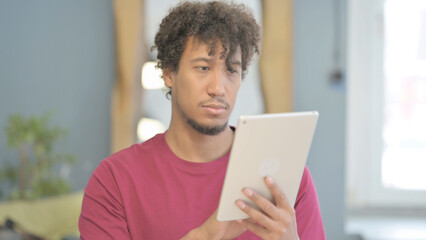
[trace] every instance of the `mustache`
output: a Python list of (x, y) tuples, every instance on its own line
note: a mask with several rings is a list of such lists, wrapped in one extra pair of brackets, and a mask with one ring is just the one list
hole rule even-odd
[(231, 108), (230, 107), (229, 103), (222, 98), (218, 97), (219, 98), (214, 98), (201, 102), (200, 105), (216, 104), (219, 103), (223, 105), (227, 108)]

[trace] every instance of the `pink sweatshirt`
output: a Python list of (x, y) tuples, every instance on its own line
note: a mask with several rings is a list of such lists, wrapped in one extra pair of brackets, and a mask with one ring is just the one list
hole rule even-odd
[[(159, 240), (164, 239), (179, 239), (185, 235), (191, 230), (201, 225), (217, 209), (229, 157), (229, 153), (215, 161), (204, 163), (195, 163), (186, 161), (177, 157), (168, 146), (165, 139), (165, 134), (160, 134), (143, 143), (134, 145), (103, 160), (94, 172), (89, 181), (85, 191), (79, 225), (81, 239), (117, 239), (121, 240), (132, 239), (138, 240), (147, 239)], [(315, 188), (309, 170), (305, 168), (295, 206), (297, 220), (298, 232), (301, 240), (317, 240), (325, 239), (325, 235)], [(260, 239), (249, 230), (236, 239)]]

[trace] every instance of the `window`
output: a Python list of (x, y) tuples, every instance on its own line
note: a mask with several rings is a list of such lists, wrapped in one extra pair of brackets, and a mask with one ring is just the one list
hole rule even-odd
[(384, 6), (385, 31), (384, 46), (384, 103), (383, 140), (384, 146), (382, 160), (382, 184), (387, 188), (406, 190), (426, 190), (426, 153), (426, 0), (409, 1), (387, 0)]
[(426, 129), (426, 0), (360, 0), (351, 2), (349, 7), (348, 76), (348, 114), (347, 149), (348, 203), (351, 208), (388, 207), (407, 207), (426, 208)]

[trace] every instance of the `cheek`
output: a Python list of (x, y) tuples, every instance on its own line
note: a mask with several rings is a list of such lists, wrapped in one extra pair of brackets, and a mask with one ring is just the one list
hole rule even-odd
[(235, 99), (238, 94), (241, 84), (241, 80), (233, 82), (232, 82), (230, 86), (230, 96), (231, 96)]
[(180, 78), (178, 82), (176, 82), (175, 89), (177, 99), (182, 107), (188, 106), (193, 104), (197, 102), (197, 96), (198, 92), (195, 85), (189, 81), (187, 81), (188, 79), (185, 79), (186, 81), (183, 81), (184, 79)]
[(233, 84), (232, 87), (230, 85), (228, 92), (228, 102), (231, 106), (231, 109), (233, 109), (236, 103), (237, 96), (239, 92), (240, 84)]

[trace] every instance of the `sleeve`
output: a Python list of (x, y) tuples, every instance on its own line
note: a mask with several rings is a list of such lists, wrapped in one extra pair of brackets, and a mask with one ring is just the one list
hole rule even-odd
[(93, 173), (86, 187), (83, 199), (81, 214), (79, 220), (80, 240), (91, 239), (118, 239), (122, 240), (131, 239), (128, 229), (125, 213), (121, 196), (116, 180), (111, 167), (105, 159)]
[(313, 180), (309, 170), (307, 167), (305, 167), (295, 205), (295, 209), (297, 221), (298, 232), (300, 240), (324, 240), (326, 239), (317, 195)]

